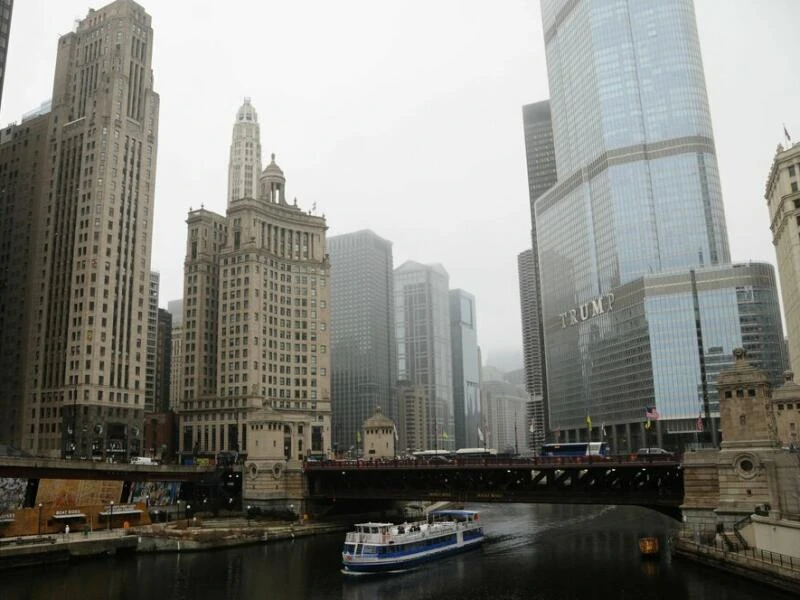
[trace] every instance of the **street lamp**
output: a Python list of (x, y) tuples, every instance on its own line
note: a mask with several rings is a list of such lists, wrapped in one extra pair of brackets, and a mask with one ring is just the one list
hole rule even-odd
[(148, 493), (146, 496), (146, 508), (149, 509), (149, 507), (150, 497)]
[(247, 521), (248, 527), (250, 526), (251, 512), (251, 505), (247, 505)]
[(189, 526), (190, 514), (191, 505), (187, 504), (185, 514), (186, 512), (186, 519), (187, 527)]
[(113, 514), (114, 504), (114, 500), (110, 501), (110, 513), (108, 523), (108, 530), (110, 531), (112, 527)]
[(41, 536), (41, 521), (42, 503), (38, 503), (38, 535)]

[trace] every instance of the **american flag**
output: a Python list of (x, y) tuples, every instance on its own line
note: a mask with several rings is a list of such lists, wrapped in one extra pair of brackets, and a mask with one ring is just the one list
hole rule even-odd
[(660, 415), (656, 407), (646, 407), (645, 412), (645, 418), (648, 420), (659, 420)]

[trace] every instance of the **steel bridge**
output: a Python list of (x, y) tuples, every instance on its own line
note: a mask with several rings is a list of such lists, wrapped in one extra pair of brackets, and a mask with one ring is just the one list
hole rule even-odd
[(446, 462), (428, 462), (416, 460), (338, 461), (307, 462), (304, 467), (309, 500), (325, 504), (341, 500), (416, 500), (470, 502), (630, 505), (648, 507), (678, 518), (684, 494), (682, 465), (676, 457), (652, 455), (645, 458), (633, 456), (541, 458), (498, 458), (458, 459)]

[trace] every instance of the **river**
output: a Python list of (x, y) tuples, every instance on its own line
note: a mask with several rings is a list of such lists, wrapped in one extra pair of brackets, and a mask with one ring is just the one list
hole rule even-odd
[(183, 600), (315, 599), (468, 600), (575, 600), (598, 599), (631, 600), (738, 600), (753, 599), (788, 600), (794, 596), (666, 555), (656, 562), (641, 561), (636, 540), (643, 534), (668, 536), (679, 524), (662, 515), (636, 507), (521, 505), (470, 505), (481, 510), (487, 538), (482, 548), (433, 563), (411, 573), (373, 578), (346, 579), (339, 571), (343, 533), (205, 553), (144, 555), (97, 560), (71, 565), (4, 572), (0, 590), (2, 600), (100, 599)]

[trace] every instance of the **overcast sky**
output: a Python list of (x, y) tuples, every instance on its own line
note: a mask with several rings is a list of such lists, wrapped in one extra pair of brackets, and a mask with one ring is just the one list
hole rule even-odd
[[(394, 243), (395, 267), (407, 260), (442, 264), (450, 274), (450, 288), (462, 288), (476, 295), (479, 340), (486, 363), (521, 368), (521, 341), (516, 256), (530, 246), (530, 223), (521, 106), (549, 96), (539, 6), (536, 0), (275, 1), (271, 0), (144, 0), (140, 2), (153, 18), (155, 87), (161, 101), (152, 268), (161, 272), (160, 305), (181, 297), (187, 210), (201, 206), (225, 214), (228, 154), (235, 114), (244, 96), (250, 96), (260, 118), (264, 166), (273, 151), (287, 178), (287, 194), (303, 208), (326, 214), (330, 236), (368, 228)], [(800, 43), (796, 34), (800, 5), (796, 0), (695, 0), (733, 260), (775, 261), (763, 189), (775, 148), (783, 139), (783, 125), (800, 142)], [(14, 8), (0, 124), (13, 122), (51, 96), (57, 40), (95, 5), (82, 0), (17, 0)]]

